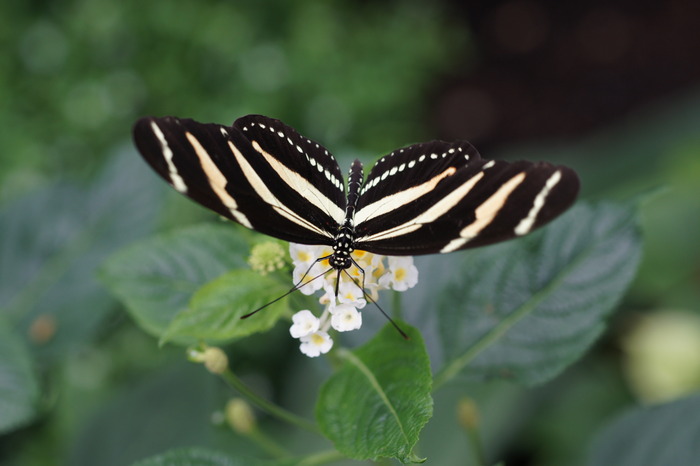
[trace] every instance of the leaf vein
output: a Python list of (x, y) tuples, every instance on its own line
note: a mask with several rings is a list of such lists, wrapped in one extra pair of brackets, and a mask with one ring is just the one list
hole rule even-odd
[(374, 375), (366, 365), (354, 354), (348, 351), (343, 351), (342, 356), (360, 370), (360, 371), (367, 379), (389, 410), (396, 422), (406, 443), (409, 443), (408, 436), (400, 419), (398, 413), (389, 399), (387, 395)]

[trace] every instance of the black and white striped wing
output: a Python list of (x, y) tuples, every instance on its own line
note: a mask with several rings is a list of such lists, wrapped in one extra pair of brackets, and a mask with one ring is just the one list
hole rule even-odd
[(376, 163), (361, 190), (355, 217), (356, 248), (386, 255), (411, 255), (443, 253), (490, 244), (521, 236), (550, 221), (566, 210), (575, 200), (579, 187), (578, 177), (572, 169), (545, 163), (490, 161), (481, 159), (477, 151), (467, 142), (435, 142), (413, 145), (393, 152)]
[(221, 215), (262, 233), (288, 241), (306, 244), (332, 244), (333, 237), (344, 217), (346, 198), (339, 165), (324, 147), (300, 135), (293, 129), (277, 120), (257, 115), (248, 115), (237, 120), (231, 127), (215, 124), (204, 124), (188, 119), (180, 119), (172, 117), (139, 119), (133, 130), (135, 144), (144, 158), (154, 170), (178, 191)]

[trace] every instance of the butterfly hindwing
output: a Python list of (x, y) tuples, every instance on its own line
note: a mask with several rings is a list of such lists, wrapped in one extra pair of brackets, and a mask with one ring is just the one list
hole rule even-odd
[[(247, 227), (284, 240), (308, 244), (331, 244), (339, 216), (342, 220), (345, 199), (341, 181), (333, 184), (334, 192), (328, 188), (331, 177), (326, 175), (326, 170), (338, 180), (339, 168), (333, 159), (323, 171), (305, 169), (310, 165), (306, 157), (312, 150), (298, 152), (296, 143), (293, 147), (275, 147), (250, 128), (246, 130), (214, 124), (203, 124), (192, 120), (165, 117), (161, 118), (142, 118), (134, 126), (134, 140), (139, 150), (148, 163), (177, 190), (210, 209)], [(287, 134), (301, 138), (296, 132), (278, 122), (277, 128)], [(322, 147), (316, 148), (314, 143), (312, 157), (326, 156)], [(265, 121), (263, 116), (257, 122)]]

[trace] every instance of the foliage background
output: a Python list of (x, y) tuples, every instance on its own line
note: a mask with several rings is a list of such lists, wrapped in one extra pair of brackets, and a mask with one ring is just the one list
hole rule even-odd
[[(187, 116), (204, 121), (229, 122), (249, 112), (277, 117), (331, 148), (345, 167), (353, 156), (369, 163), (396, 146), (437, 137), (470, 139), (487, 158), (530, 158), (566, 163), (581, 173), (584, 198), (625, 200), (652, 191), (642, 206), (645, 241), (644, 258), (635, 283), (595, 349), (550, 384), (527, 390), (502, 382), (445, 387), (436, 400), (436, 416), (425, 431), (420, 453), (436, 464), (464, 464), (466, 438), (456, 422), (456, 400), (466, 393), (480, 402), (484, 441), (490, 456), (514, 465), (583, 464), (597, 432), (623, 410), (642, 403), (665, 401), (695, 391), (700, 385), (698, 362), (689, 358), (698, 346), (697, 332), (685, 338), (682, 329), (696, 328), (700, 303), (698, 272), (700, 225), (700, 151), (697, 43), (688, 35), (700, 22), (694, 3), (681, 1), (565, 6), (549, 1), (449, 2), (252, 1), (226, 2), (183, 0), (159, 2), (69, 0), (54, 2), (3, 2), (0, 6), (0, 228), (0, 335), (5, 346), (26, 349), (26, 372), (39, 375), (27, 392), (39, 412), (0, 436), (0, 461), (4, 464), (124, 464), (178, 446), (211, 446), (230, 451), (259, 453), (250, 442), (211, 422), (210, 415), (222, 406), (229, 392), (199, 367), (188, 365), (177, 348), (157, 349), (156, 342), (138, 328), (95, 280), (95, 270), (106, 256), (138, 237), (212, 219), (209, 214), (169, 191), (138, 159), (128, 137), (131, 124), (142, 114)], [(298, 355), (281, 327), (233, 346), (236, 369), (262, 394), (305, 413), (311, 409), (319, 383), (330, 373), (323, 361), (309, 361)], [(679, 384), (655, 384), (656, 361), (685, 375)], [(284, 432), (285, 444), (311, 440), (297, 432)]]

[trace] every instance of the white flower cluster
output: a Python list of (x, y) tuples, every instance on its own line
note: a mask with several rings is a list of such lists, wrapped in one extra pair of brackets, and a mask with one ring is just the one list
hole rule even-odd
[(290, 243), (290, 254), (294, 263), (293, 280), (295, 285), (304, 279), (300, 291), (308, 296), (320, 290), (324, 292), (320, 299), (321, 304), (325, 305), (325, 309), (320, 318), (308, 310), (302, 310), (292, 316), (293, 324), (290, 329), (290, 335), (301, 340), (300, 351), (310, 357), (316, 357), (329, 351), (334, 344), (328, 332), (331, 327), (336, 330), (342, 332), (360, 329), (362, 322), (362, 316), (358, 309), (362, 309), (367, 303), (365, 296), (359, 286), (364, 282), (365, 292), (374, 300), (378, 299), (378, 290), (389, 289), (404, 291), (414, 286), (418, 279), (418, 270), (413, 264), (413, 258), (409, 256), (399, 257), (382, 256), (363, 251), (353, 251), (352, 257), (362, 270), (354, 265), (341, 273), (336, 295), (336, 281), (339, 273), (330, 267), (328, 259), (316, 262), (317, 258), (330, 256), (334, 250), (329, 246), (313, 246)]

